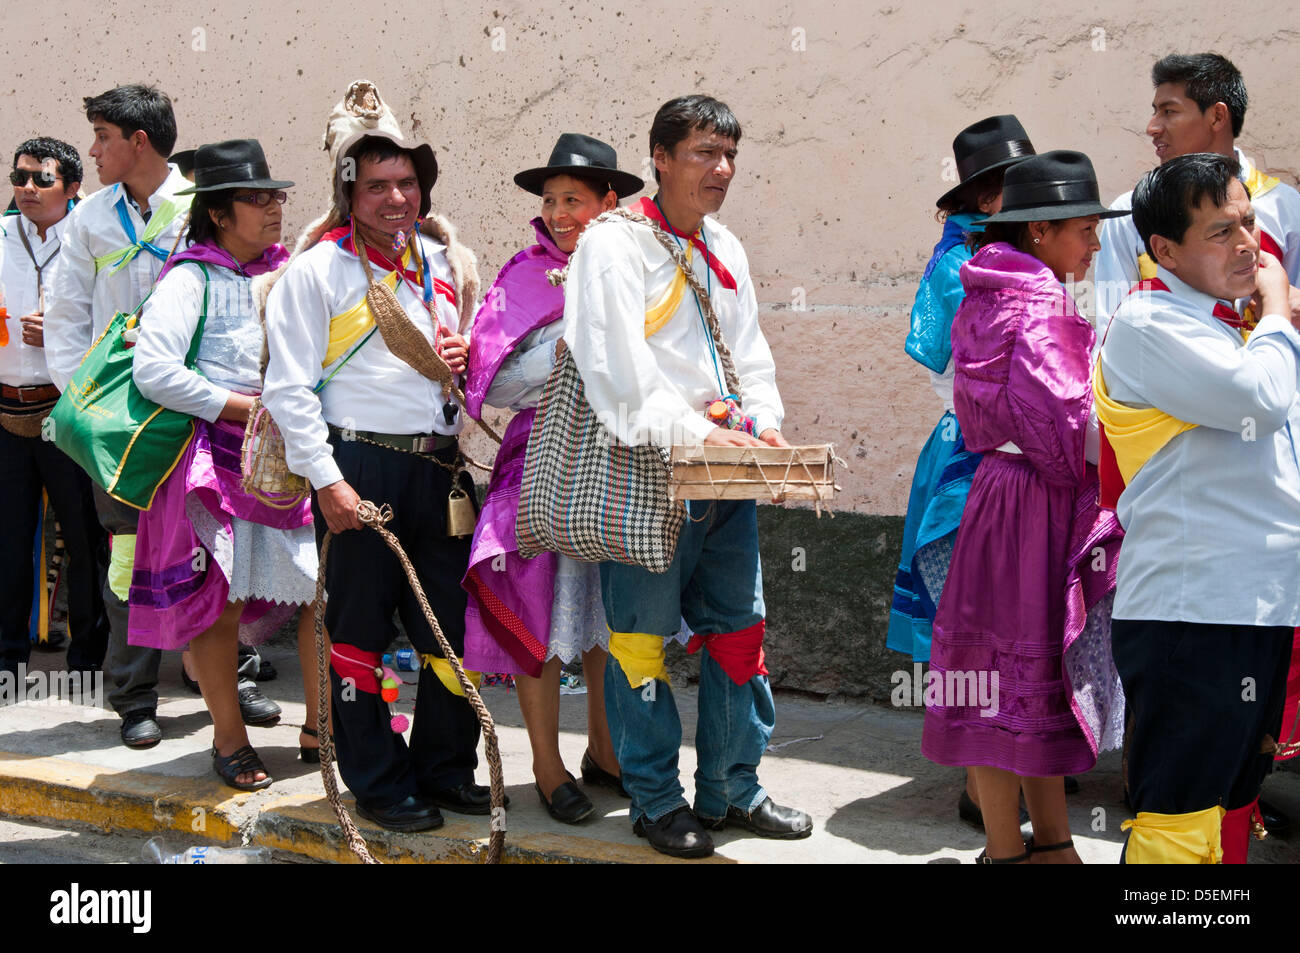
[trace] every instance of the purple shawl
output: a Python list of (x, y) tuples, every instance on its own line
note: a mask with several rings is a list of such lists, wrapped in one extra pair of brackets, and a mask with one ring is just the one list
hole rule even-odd
[[(547, 656), (556, 561), (550, 552), (525, 561), (516, 552), (515, 525), (526, 446), (536, 410), (529, 408), (515, 415), (507, 428), (494, 467), (472, 545), (469, 566), (462, 584), (469, 595), (466, 617), (465, 660), (480, 671), (523, 673), (536, 678)], [(566, 265), (569, 256), (556, 247), (540, 217), (532, 221), (539, 242), (516, 255), (503, 268), (487, 293), (473, 323), (466, 389), (466, 408), (473, 417), (481, 418), (484, 399), (501, 364), (526, 335), (563, 317), (564, 291), (549, 284), (545, 272)]]
[(1050, 483), (1077, 485), (1085, 480), (1085, 441), (1092, 400), (1089, 360), (1095, 333), (1049, 268), (1036, 258), (1003, 243), (991, 243), (961, 267), (960, 275), (966, 294), (953, 323), (954, 406), (968, 450), (985, 453), (1011, 440)]
[(562, 318), (565, 302), (563, 288), (551, 286), (546, 277), (546, 271), (566, 266), (569, 256), (554, 244), (541, 218), (537, 216), (531, 223), (536, 231), (537, 243), (516, 254), (501, 270), (487, 294), (473, 321), (465, 391), (467, 412), (477, 419), (481, 418), (483, 402), (501, 363), (528, 333)]
[(158, 280), (162, 279), (173, 267), (187, 261), (200, 262), (227, 268), (247, 277), (254, 277), (275, 269), (288, 260), (289, 254), (283, 245), (274, 244), (265, 249), (259, 257), (249, 262), (241, 264), (231, 254), (211, 240), (206, 240), (191, 245), (170, 257), (160, 272)]
[[(177, 466), (160, 487), (151, 507), (140, 514), (134, 568), (129, 596), (128, 644), (178, 650), (215, 623), (228, 602), (229, 586), (224, 560), (231, 558), (232, 517), (281, 529), (297, 528), (312, 523), (309, 498), (287, 511), (269, 508), (241, 490), (240, 451), (245, 427), (235, 422), (195, 420), (195, 434)], [(253, 645), (268, 638), (293, 614), (296, 605), (249, 599), (240, 618), (240, 639)], [(204, 535), (197, 531), (188, 511), (200, 506), (207, 516)], [(208, 528), (216, 534), (210, 538), (205, 534)]]

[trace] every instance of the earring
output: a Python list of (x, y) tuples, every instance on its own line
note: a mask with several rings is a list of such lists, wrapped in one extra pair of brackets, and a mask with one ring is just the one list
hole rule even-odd
[(1040, 244), (1040, 239), (1038, 238), (1034, 238), (1032, 242), (1036, 245)]

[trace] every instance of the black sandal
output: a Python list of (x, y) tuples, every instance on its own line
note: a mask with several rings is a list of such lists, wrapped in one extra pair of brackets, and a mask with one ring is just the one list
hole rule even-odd
[(1017, 864), (1027, 862), (1033, 849), (1028, 849), (1020, 855), (1004, 858), (992, 858), (988, 857), (986, 851), (982, 851), (977, 857), (975, 863), (978, 864)]
[[(320, 764), (320, 750), (319, 746), (313, 747), (305, 747), (300, 745), (300, 758), (304, 763), (315, 764)], [(318, 738), (318, 731), (304, 726), (300, 728), (301, 733), (314, 738)]]
[(1074, 847), (1072, 839), (1067, 839), (1067, 841), (1049, 845), (1035, 845), (1032, 835), (1025, 845), (1029, 854), (1049, 852), (1063, 850)]
[(221, 756), (214, 744), (212, 752), (214, 770), (225, 784), (242, 791), (255, 791), (268, 787), (273, 781), (269, 774), (261, 780), (240, 784), (237, 780), (239, 774), (259, 772), (266, 773), (266, 768), (255, 751), (249, 744), (238, 749), (229, 756)]

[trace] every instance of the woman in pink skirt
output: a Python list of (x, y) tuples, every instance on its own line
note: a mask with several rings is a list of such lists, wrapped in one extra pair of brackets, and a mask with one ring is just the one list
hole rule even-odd
[[(1006, 172), (1002, 211), (988, 219), (974, 256), (960, 271), (966, 294), (952, 327), (955, 409), (968, 449), (985, 454), (974, 477), (935, 622), (922, 751), (936, 763), (973, 767), (988, 842), (980, 862), (1079, 862), (1070, 837), (1062, 776), (1091, 769), (1100, 750), (1118, 746), (1122, 735), (1123, 697), (1109, 648), (1110, 607), (1122, 531), (1113, 514), (1097, 507), (1096, 425), (1092, 410), (1090, 362), (1094, 333), (1061, 283), (1082, 278), (1099, 246), (1095, 232), (1100, 219), (1117, 215), (1100, 204), (1093, 166), (1081, 152), (1054, 151), (1025, 160)], [(1034, 833), (1027, 845), (1021, 837), (1018, 814), (1022, 786)]]

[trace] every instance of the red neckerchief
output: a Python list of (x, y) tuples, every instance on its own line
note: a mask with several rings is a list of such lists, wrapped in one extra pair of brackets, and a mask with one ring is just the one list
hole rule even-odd
[[(1221, 301), (1216, 301), (1212, 312), (1213, 316), (1234, 329), (1253, 329), (1254, 323), (1246, 321), (1238, 312)], [(1163, 292), (1170, 292), (1168, 286), (1158, 278), (1143, 280), (1135, 284), (1129, 293), (1158, 291)]]
[[(702, 242), (698, 233), (689, 237), (690, 243), (703, 255), (708, 266), (723, 287), (734, 292), (738, 289), (735, 279), (721, 262)], [(632, 206), (632, 210), (640, 212), (677, 237), (686, 240), (687, 236), (679, 232), (671, 226), (652, 199), (644, 197)]]
[[(336, 227), (322, 236), (321, 241), (332, 241), (337, 243), (340, 248), (356, 256), (352, 227), (348, 224)], [(399, 271), (399, 265), (381, 251), (367, 244), (367, 255), (372, 263), (387, 271)], [(457, 301), (455, 288), (446, 282), (431, 276), (435, 294), (441, 295), (455, 308)], [(422, 288), (423, 284), (422, 274), (410, 268), (402, 268), (399, 273), (415, 287)]]

